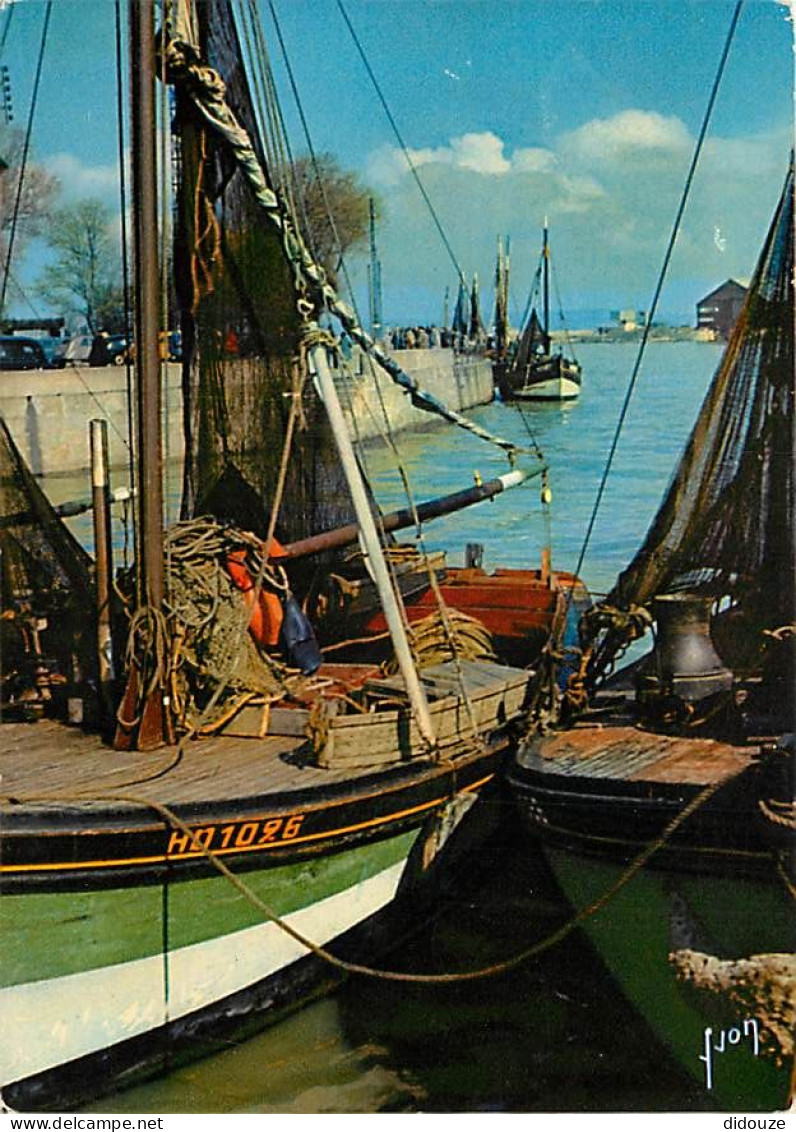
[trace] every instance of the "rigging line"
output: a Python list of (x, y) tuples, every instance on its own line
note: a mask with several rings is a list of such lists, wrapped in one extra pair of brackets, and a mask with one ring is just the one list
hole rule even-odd
[(532, 285), (525, 306), (520, 322), (521, 333), (533, 309), (535, 298), (538, 302), (543, 262), (542, 257), (540, 257), (533, 279)]
[[(302, 126), (316, 180), (321, 193), (327, 217), (331, 230), (339, 263), (345, 280), (348, 297), (358, 323), (362, 323), (358, 310), (350, 277), (344, 257), (342, 245), (332, 210), (329, 203), (318, 160), (313, 144), (308, 123), (298, 89), (294, 73), (287, 51), (273, 0), (269, 0), (269, 7), (277, 34), (283, 59)], [(308, 233), (312, 241), (312, 231)]]
[(511, 463), (522, 450), (512, 441), (492, 433), (421, 388), (416, 379), (406, 372), (363, 329), (357, 321), (351, 308), (341, 299), (321, 268), (313, 259), (300, 233), (284, 210), (282, 198), (273, 188), (245, 130), (239, 124), (225, 97), (212, 84), (213, 70), (186, 61), (186, 49), (196, 50), (193, 45), (171, 39), (167, 47), (174, 68), (170, 80), (186, 92), (197, 110), (223, 139), (253, 192), (258, 206), (280, 233), (287, 258), (304, 286), (313, 289), (319, 303), (341, 322), (353, 340), (374, 357), (378, 363), (415, 403), (504, 450)]
[[(271, 168), (274, 184), (278, 184), (286, 199), (288, 208), (297, 213), (293, 169), (294, 163), (274, 81), (272, 64), (263, 32), (258, 8), (255, 0), (240, 0), (239, 8), (240, 16), (239, 21), (244, 33), (250, 64), (250, 69), (258, 100), (262, 134), (266, 160)], [(304, 200), (299, 201), (305, 229), (309, 229)]]
[[(320, 189), (352, 307), (358, 322), (360, 319), (353, 288), (339, 235), (332, 210), (329, 203), (311, 135), (273, 1), (269, 0), (269, 6), (310, 155), (318, 185)], [(430, 578), (432, 573), (427, 549), (422, 538), (422, 528), (416, 516), (416, 508), (407, 470), (403, 462), (391, 428), (374, 362), (368, 353), (368, 362), (385, 422), (388, 443), (394, 454), (408, 504), (415, 514), (418, 541)], [(408, 621), (397, 576), (391, 562), (387, 560), (404, 622)], [(359, 452), (358, 457), (360, 464), (366, 466), (366, 457), (359, 432), (356, 416), (351, 406), (350, 413), (354, 425)], [(344, 376), (346, 393), (350, 398), (350, 380), (349, 367), (345, 364), (341, 367)], [(459, 671), (460, 679), (468, 710), (475, 731), (475, 722), (472, 708)], [(445, 615), (441, 602), (441, 595), (432, 582), (441, 616), (444, 621)], [(381, 523), (377, 523), (382, 544), (387, 543)], [(446, 623), (447, 637), (452, 641), (450, 630)], [(451, 646), (451, 650), (458, 664), (455, 649)]]
[(281, 170), (273, 145), (274, 137), (272, 121), (264, 90), (264, 71), (268, 64), (258, 58), (254, 40), (252, 22), (254, 18), (250, 7), (248, 17), (246, 8), (242, 2), (237, 8), (238, 16), (234, 21), (242, 32), (249, 64), (248, 72), (251, 78), (250, 87), (253, 108), (265, 152), (265, 159), (274, 170), (277, 179), (281, 180)]
[(25, 289), (19, 279), (10, 268), (8, 270), (10, 282), (16, 290), (18, 298), (26, 304), (37, 319), (40, 318), (40, 311), (36, 307)]
[(575, 362), (578, 360), (575, 352), (573, 339), (570, 334), (569, 326), (566, 319), (558, 283), (557, 271), (551, 262), (551, 273), (557, 302), (559, 310), (559, 320), (563, 327), (564, 332), (568, 348)]
[[(340, 268), (343, 274), (351, 304), (358, 322), (360, 317), (353, 288), (335, 219), (329, 203), (307, 120), (274, 5), (273, 0), (269, 0), (269, 6), (306, 141), (318, 185), (320, 189), (336, 247)], [(388, 444), (394, 454), (409, 506), (415, 511), (415, 505), (407, 473), (394, 438), (373, 359), (367, 354), (367, 360), (385, 422)], [(356, 414), (350, 401), (350, 387), (351, 377), (349, 367), (343, 363), (344, 388), (349, 401), (349, 413), (354, 426), (358, 461), (363, 468), (367, 468), (367, 460), (358, 425)], [(404, 622), (408, 625), (408, 619), (406, 614), (398, 580), (391, 562), (388, 557), (388, 565)], [(381, 524), (377, 522), (381, 543), (386, 546), (386, 537)], [(428, 566), (428, 554), (423, 547), (423, 553)], [(418, 534), (421, 528), (417, 522)]]
[[(168, 479), (168, 469), (172, 460), (171, 439), (172, 408), (169, 393), (170, 384), (168, 363), (170, 352), (169, 337), (164, 340), (162, 349), (160, 333), (170, 334), (171, 325), (169, 274), (169, 250), (172, 244), (170, 200), (169, 196), (170, 180), (170, 159), (169, 145), (171, 137), (169, 91), (166, 81), (166, 62), (161, 54), (158, 67), (159, 97), (155, 100), (160, 112), (160, 182), (159, 186), (160, 260), (160, 323), (158, 339), (160, 364), (160, 378), (163, 400), (162, 410), (164, 423), (163, 434), (162, 477), (165, 491)], [(167, 9), (168, 0), (161, 0), (161, 26), (165, 25), (168, 16)]]
[[(299, 115), (318, 186), (320, 189), (335, 244), (335, 248), (346, 285), (350, 302), (358, 322), (361, 321), (352, 284), (335, 220), (328, 199), (308, 124), (276, 11), (273, 2), (269, 0), (269, 7), (277, 34), (283, 59)], [(364, 449), (359, 432), (357, 418), (349, 402), (349, 409), (355, 430), (359, 460), (362, 465), (366, 464)], [(379, 385), (375, 378), (375, 367), (371, 355), (366, 355), (387, 426), (388, 433), (390, 428)], [(342, 370), (345, 380), (346, 393), (350, 400), (350, 379), (348, 367), (343, 365)], [(404, 473), (394, 441), (390, 432), (390, 442), (399, 464), (399, 470), (403, 478)], [(306, 224), (305, 200), (304, 195), (300, 193), (300, 201)], [(312, 232), (308, 229), (308, 237), (312, 240)], [(407, 490), (407, 498), (411, 504), (411, 497)], [(277, 99), (277, 106), (281, 112), (281, 108)]]
[(511, 956), (486, 966), (450, 972), (422, 973), (376, 968), (344, 959), (307, 936), (254, 891), (216, 852), (208, 848), (193, 829), (168, 806), (152, 798), (118, 793), (97, 793), (83, 792), (14, 798), (14, 804), (33, 806), (50, 802), (73, 803), (97, 802), (129, 804), (151, 810), (163, 820), (165, 826), (178, 830), (189, 839), (192, 849), (232, 885), (249, 904), (288, 936), (307, 950), (339, 971), (386, 981), (425, 985), (448, 985), (479, 980), (504, 974), (539, 956), (562, 942), (583, 924), (601, 912), (671, 840), (674, 834), (730, 780), (732, 772), (700, 791), (669, 821), (659, 835), (640, 850), (614, 882), (589, 904), (575, 910), (565, 922), (546, 936)]
[(337, 5), (351, 35), (369, 77), (400, 146), (410, 171), (427, 206), (435, 226), (460, 280), (464, 282), (464, 274), (435, 209), (430, 199), (392, 114), (359, 39), (341, 0), (337, 0)]
[[(249, 0), (249, 14), (259, 55), (258, 63), (264, 74), (264, 84), (266, 88), (266, 101), (274, 151), (278, 153), (271, 173), (274, 184), (279, 186), (286, 200), (287, 206), (294, 217), (300, 212), (306, 241), (314, 259), (318, 260), (316, 235), (310, 222), (307, 207), (306, 195), (299, 183), (296, 173), (297, 163), (294, 159), (274, 78), (273, 71), (259, 13), (254, 0)], [(312, 150), (307, 127), (277, 15), (271, 3), (270, 9), (284, 63), (287, 71), (300, 117), (311, 154)], [(315, 166), (314, 153), (312, 159)]]
[[(290, 207), (296, 212), (294, 177), (292, 173), (295, 162), (285, 121), (274, 78), (273, 69), (256, 0), (248, 0), (250, 17), (256, 48), (259, 53), (258, 62), (264, 74), (265, 95), (269, 118), (273, 120), (270, 126), (274, 148), (278, 153), (278, 161), (280, 174), (280, 182)], [(300, 195), (298, 204), (308, 238), (312, 238), (304, 197)]]
[(0, 296), (0, 317), (4, 314), (7, 290), (18, 221), (20, 212), (35, 111), (36, 107), (51, 14), (53, 0), (48, 0), (44, 18), (37, 66), (31, 100), (21, 162), (19, 168), (17, 190), (6, 258), (5, 268)]
[(515, 401), (514, 404), (518, 414), (527, 433), (537, 456), (542, 460), (544, 455), (542, 450), (532, 429), (528, 420), (528, 416), (522, 405), (522, 401)]
[[(737, 0), (710, 95), (673, 225), (668, 244), (643, 332), (637, 356), (625, 396), (608, 456), (575, 570), (576, 577), (580, 574), (613, 463), (621, 434), (636, 384), (650, 331), (689, 196), (696, 169), (702, 150), (715, 103), (744, 1)], [(568, 596), (568, 605), (572, 600), (572, 590)]]

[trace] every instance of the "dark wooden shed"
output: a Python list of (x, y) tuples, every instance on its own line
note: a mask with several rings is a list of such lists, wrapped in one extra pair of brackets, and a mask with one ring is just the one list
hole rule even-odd
[(746, 294), (747, 288), (733, 279), (729, 279), (698, 302), (696, 306), (697, 328), (714, 330), (718, 336), (728, 338), (742, 307)]

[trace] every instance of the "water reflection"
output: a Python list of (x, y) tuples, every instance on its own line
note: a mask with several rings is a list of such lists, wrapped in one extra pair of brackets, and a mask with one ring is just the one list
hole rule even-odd
[[(581, 932), (541, 956), (497, 977), (444, 986), (351, 979), (334, 995), (313, 1003), (268, 1030), (203, 1061), (176, 1069), (168, 1076), (98, 1102), (86, 1112), (398, 1113), (419, 1112), (696, 1111), (707, 1108), (707, 1095), (687, 1078), (621, 996)], [(439, 915), (383, 963), (390, 968), (419, 972), (461, 971), (496, 964), (545, 938), (571, 915), (539, 855), (525, 842), (509, 802), (490, 802), (499, 809), (499, 830), (452, 889)]]

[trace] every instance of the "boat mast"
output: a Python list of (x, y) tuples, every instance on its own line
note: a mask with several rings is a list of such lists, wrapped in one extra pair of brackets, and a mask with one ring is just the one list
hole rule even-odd
[(382, 300), (381, 277), (381, 265), (377, 255), (375, 209), (374, 199), (370, 196), (369, 206), (370, 263), (369, 265), (370, 315), (371, 335), (375, 341), (380, 337), (382, 328)]
[(508, 344), (508, 291), (509, 269), (509, 250), (510, 242), (508, 236), (506, 242), (506, 251), (504, 256), (502, 237), (498, 236), (495, 284), (495, 348), (497, 360), (502, 360), (506, 356)]
[[(542, 253), (543, 259), (543, 328), (546, 340), (549, 336), (549, 257), (548, 234), (548, 218), (545, 216), (543, 232), (543, 249)], [(549, 350), (549, 344), (546, 344), (545, 349)]]
[(137, 418), (139, 529), (138, 564), (138, 604), (160, 609), (164, 595), (162, 466), (160, 364), (158, 342), (159, 320), (159, 297), (156, 126), (156, 69), (154, 27), (154, 0), (130, 0), (132, 173), (133, 185), (134, 285), (134, 327)]

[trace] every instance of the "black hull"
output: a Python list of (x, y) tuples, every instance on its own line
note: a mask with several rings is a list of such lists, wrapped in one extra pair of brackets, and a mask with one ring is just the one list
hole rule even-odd
[[(664, 836), (669, 826), (703, 791), (705, 787), (689, 784), (634, 782), (621, 779), (592, 779), (540, 773), (523, 765), (521, 759), (515, 761), (508, 772), (509, 787), (528, 830), (551, 846), (626, 864)], [(649, 861), (649, 867), (679, 868), (695, 871), (718, 868), (742, 875), (766, 874), (771, 868), (772, 843), (752, 799), (757, 798), (754, 767), (720, 789), (662, 843)]]
[(509, 771), (507, 782), (534, 850), (543, 853), (581, 926), (625, 996), (705, 1091), (706, 1099), (728, 1110), (766, 1111), (787, 1106), (792, 1059), (772, 1028), (771, 1002), (781, 1002), (785, 1020), (791, 1008), (787, 979), (769, 971), (790, 970), (796, 945), (796, 919), (793, 915), (794, 837), (786, 841), (763, 817), (758, 801), (771, 795), (782, 770), (754, 757), (752, 749), (693, 737), (679, 739), (629, 727), (585, 726), (533, 739), (522, 746)]
[[(237, 799), (234, 804), (213, 802), (174, 806), (174, 811), (209, 851), (238, 873), (327, 856), (342, 849), (363, 845), (412, 829), (456, 792), (479, 791), (500, 768), (508, 750), (508, 736), (480, 754), (457, 760), (455, 765), (427, 760), (330, 785), (323, 790), (299, 790)], [(216, 868), (185, 833), (143, 801), (139, 806), (113, 802), (81, 809), (69, 807), (7, 809), (3, 818), (2, 894), (138, 886), (212, 875)]]
[(561, 355), (553, 355), (537, 359), (524, 366), (514, 366), (505, 362), (495, 362), (493, 366), (494, 381), (503, 401), (524, 400), (557, 401), (573, 399), (579, 395), (582, 379), (580, 366)]

